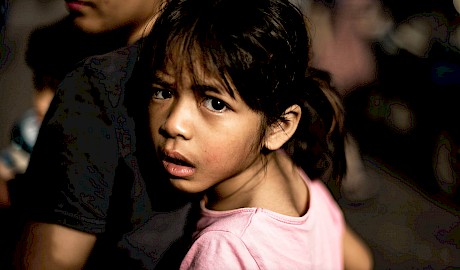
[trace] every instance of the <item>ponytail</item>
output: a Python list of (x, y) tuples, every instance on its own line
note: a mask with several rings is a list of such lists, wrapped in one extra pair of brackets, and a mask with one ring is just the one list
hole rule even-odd
[(295, 133), (285, 146), (285, 150), (291, 156), (295, 163), (303, 168), (311, 178), (320, 178), (324, 180), (332, 178), (339, 182), (345, 173), (346, 165), (344, 150), (344, 111), (341, 100), (335, 90), (330, 84), (330, 78), (328, 73), (317, 69), (310, 69), (305, 79), (303, 94), (301, 102), (297, 103), (302, 107), (302, 116), (298, 127)]

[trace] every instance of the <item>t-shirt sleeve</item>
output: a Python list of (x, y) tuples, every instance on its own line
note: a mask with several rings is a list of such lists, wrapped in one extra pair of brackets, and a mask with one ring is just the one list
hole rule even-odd
[(111, 117), (107, 110), (103, 89), (98, 89), (94, 87), (89, 78), (88, 69), (83, 64), (67, 76), (61, 84), (42, 125), (30, 159), (30, 163), (22, 182), (16, 187), (13, 205), (16, 199), (18, 204), (31, 219), (38, 221), (59, 224), (90, 233), (96, 233), (103, 232), (113, 185), (113, 181), (118, 161), (118, 152), (117, 143)]
[(213, 231), (211, 232), (207, 232), (202, 235), (195, 241), (182, 262), (180, 269), (235, 269), (259, 269), (259, 268), (255, 260), (241, 239), (231, 233), (222, 231)]

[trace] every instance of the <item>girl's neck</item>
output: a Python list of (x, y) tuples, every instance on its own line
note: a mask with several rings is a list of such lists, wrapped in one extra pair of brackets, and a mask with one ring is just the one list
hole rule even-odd
[(220, 184), (205, 195), (206, 205), (209, 209), (221, 211), (242, 208), (264, 208), (282, 214), (293, 216), (301, 216), (306, 213), (308, 206), (308, 189), (297, 168), (290, 158), (285, 155), (281, 150), (267, 155), (266, 163), (260, 164), (260, 168), (254, 172), (243, 176), (237, 181), (228, 183), (224, 182)]

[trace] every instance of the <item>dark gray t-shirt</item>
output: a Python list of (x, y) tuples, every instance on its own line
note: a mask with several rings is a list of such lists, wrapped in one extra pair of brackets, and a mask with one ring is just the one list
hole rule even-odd
[(28, 219), (61, 225), (97, 235), (98, 239), (88, 267), (110, 269), (111, 265), (119, 269), (152, 269), (160, 265), (167, 269), (175, 268), (169, 262), (179, 263), (187, 247), (189, 236), (187, 224), (193, 227), (194, 222), (189, 222), (192, 205), (189, 200), (173, 190), (159, 177), (152, 160), (145, 160), (143, 170), (137, 149), (149, 147), (147, 142), (136, 141), (134, 118), (129, 115), (125, 102), (126, 92), (126, 85), (132, 73), (138, 54), (138, 47), (134, 45), (102, 55), (87, 58), (63, 80), (42, 125), (33, 151), (28, 169), (13, 201)]

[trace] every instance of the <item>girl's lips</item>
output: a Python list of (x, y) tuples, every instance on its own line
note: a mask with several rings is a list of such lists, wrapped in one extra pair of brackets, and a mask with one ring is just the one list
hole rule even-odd
[(164, 166), (167, 172), (172, 176), (181, 178), (188, 177), (194, 174), (195, 170), (194, 166), (183, 156), (177, 152), (173, 151), (165, 151), (162, 160)]
[(188, 177), (194, 174), (195, 170), (196, 169), (190, 166), (177, 163), (173, 162), (173, 160), (169, 159), (163, 159), (163, 164), (166, 170), (170, 175), (175, 177), (182, 178)]

